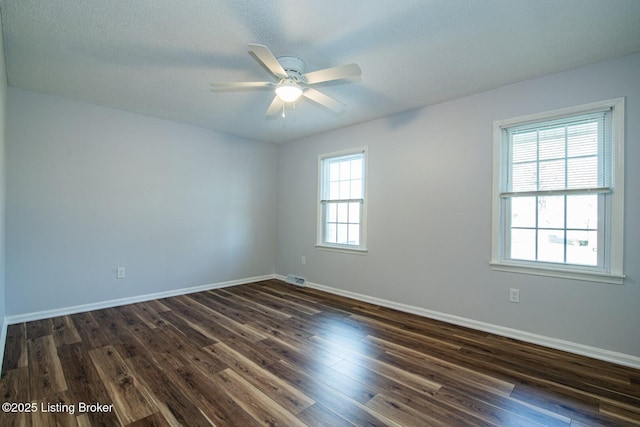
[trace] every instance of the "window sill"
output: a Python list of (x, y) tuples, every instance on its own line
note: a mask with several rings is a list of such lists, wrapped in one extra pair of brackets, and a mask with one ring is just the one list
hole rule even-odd
[(564, 268), (557, 268), (545, 266), (535, 266), (515, 263), (497, 262), (490, 262), (491, 269), (497, 271), (502, 271), (525, 274), (560, 278), (622, 285), (626, 276), (625, 275), (583, 270)]
[(317, 249), (336, 252), (349, 253), (349, 254), (366, 255), (368, 252), (368, 250), (364, 248), (353, 248), (342, 246), (337, 246), (321, 244), (316, 244), (315, 246)]

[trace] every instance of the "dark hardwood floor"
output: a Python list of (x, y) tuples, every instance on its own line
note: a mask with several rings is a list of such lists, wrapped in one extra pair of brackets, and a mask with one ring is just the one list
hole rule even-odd
[(127, 426), (234, 426), (322, 426), (380, 425), (401, 426), (613, 426), (640, 425), (640, 371), (407, 314), (306, 288), (295, 287), (276, 280), (262, 282), (9, 326), (0, 388), (5, 404), (0, 415), (0, 425)]

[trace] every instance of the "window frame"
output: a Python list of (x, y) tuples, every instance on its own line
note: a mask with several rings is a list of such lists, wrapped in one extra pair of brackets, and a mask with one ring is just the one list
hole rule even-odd
[[(492, 249), (490, 267), (494, 270), (615, 284), (623, 284), (625, 276), (623, 272), (624, 220), (624, 136), (625, 124), (624, 97), (609, 100), (495, 121), (493, 125), (493, 189), (492, 212)], [(611, 109), (611, 153), (613, 157), (613, 173), (611, 179), (611, 190), (607, 193), (598, 193), (599, 201), (599, 218), (603, 212), (605, 216), (604, 222), (599, 220), (598, 232), (605, 237), (602, 243), (604, 260), (603, 265), (598, 267), (536, 261), (516, 260), (508, 258), (509, 251), (508, 242), (510, 224), (507, 218), (509, 211), (509, 205), (502, 196), (501, 180), (506, 166), (503, 162), (503, 147), (504, 129), (539, 122), (546, 122), (607, 109)], [(599, 230), (602, 222), (605, 230)]]
[[(348, 253), (363, 254), (367, 254), (367, 195), (368, 187), (367, 183), (368, 177), (368, 147), (363, 146), (345, 150), (318, 155), (318, 181), (317, 230), (316, 247), (320, 249)], [(362, 200), (361, 198), (359, 245), (343, 244), (326, 242), (325, 237), (325, 227), (326, 223), (325, 218), (325, 208), (326, 202), (324, 199), (328, 177), (326, 176), (325, 161), (335, 159), (352, 156), (361, 155), (363, 163), (362, 170)]]

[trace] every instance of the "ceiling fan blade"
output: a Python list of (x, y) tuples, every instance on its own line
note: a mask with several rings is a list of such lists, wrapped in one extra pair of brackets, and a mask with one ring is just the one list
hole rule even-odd
[(267, 110), (265, 114), (267, 117), (276, 115), (277, 114), (282, 111), (284, 102), (276, 95)]
[(287, 77), (287, 73), (267, 46), (256, 44), (249, 44), (250, 52), (275, 76), (279, 79), (285, 78)]
[(210, 83), (212, 90), (237, 89), (250, 88), (254, 88), (269, 87), (273, 86), (273, 83), (267, 82), (227, 82), (223, 83)]
[(344, 104), (329, 96), (321, 92), (311, 88), (307, 88), (302, 95), (308, 99), (338, 114), (341, 114), (345, 111), (346, 107)]
[(308, 84), (318, 83), (335, 80), (352, 78), (361, 76), (362, 72), (360, 68), (356, 63), (329, 68), (307, 73), (304, 76)]

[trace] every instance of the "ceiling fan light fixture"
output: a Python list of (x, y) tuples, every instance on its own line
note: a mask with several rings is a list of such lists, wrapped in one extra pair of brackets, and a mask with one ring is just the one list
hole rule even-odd
[(285, 82), (277, 86), (275, 90), (276, 95), (284, 102), (288, 103), (295, 102), (302, 94), (302, 89), (297, 85), (291, 82)]

